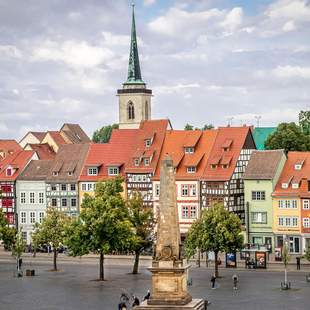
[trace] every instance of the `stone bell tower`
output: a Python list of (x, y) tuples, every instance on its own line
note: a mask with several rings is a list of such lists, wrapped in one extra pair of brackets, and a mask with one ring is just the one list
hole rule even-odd
[(146, 84), (142, 79), (140, 67), (136, 32), (135, 19), (134, 4), (132, 4), (132, 19), (131, 40), (128, 73), (127, 81), (123, 84), (123, 88), (118, 90), (117, 94), (119, 98), (119, 128), (124, 129), (139, 128), (141, 120), (142, 121), (151, 119), (151, 102), (152, 90), (146, 88)]

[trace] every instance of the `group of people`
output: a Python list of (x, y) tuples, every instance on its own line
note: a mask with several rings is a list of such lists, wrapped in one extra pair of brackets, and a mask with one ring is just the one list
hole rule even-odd
[[(118, 306), (118, 310), (127, 310), (127, 305), (129, 301), (129, 297), (128, 299), (127, 295), (122, 294), (120, 300), (121, 298), (121, 300)], [(133, 294), (132, 299), (133, 299), (132, 308), (136, 308), (135, 307), (140, 305), (140, 301), (138, 297), (134, 295)], [(151, 294), (150, 295), (150, 290), (148, 290), (146, 295), (144, 296), (143, 301), (147, 300), (149, 299)]]
[[(233, 289), (236, 290), (237, 290), (238, 281), (239, 281), (238, 277), (235, 273), (232, 277), (233, 283)], [(216, 276), (214, 273), (211, 277), (211, 281), (210, 279), (211, 284), (211, 288), (214, 289), (215, 289), (216, 280)]]

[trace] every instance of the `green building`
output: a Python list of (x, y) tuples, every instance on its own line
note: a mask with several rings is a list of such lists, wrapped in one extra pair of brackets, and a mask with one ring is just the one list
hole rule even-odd
[(284, 165), (286, 161), (286, 157), (283, 150), (271, 150), (269, 151), (254, 151), (244, 174), (244, 186), (247, 222), (246, 220), (247, 231), (246, 242), (251, 243), (270, 246), (274, 249), (273, 239), (273, 229), (272, 231), (273, 220), (272, 194), (279, 178)]
[(270, 135), (275, 132), (277, 128), (275, 127), (256, 127), (253, 132), (253, 136), (256, 146), (257, 149), (260, 150), (265, 150), (265, 145), (264, 147), (265, 142), (269, 136)]

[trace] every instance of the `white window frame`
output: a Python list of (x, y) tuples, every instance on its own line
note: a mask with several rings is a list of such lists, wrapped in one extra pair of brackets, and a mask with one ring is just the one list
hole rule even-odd
[(266, 200), (266, 196), (265, 191), (252, 191), (251, 193), (251, 197), (252, 201), (264, 201)]
[[(70, 186), (70, 191), (76, 191), (76, 187), (77, 188), (75, 183), (72, 183), (68, 186)], [(72, 189), (72, 186), (74, 186), (74, 189)]]
[(150, 159), (148, 158), (144, 158), (144, 165), (146, 166), (150, 166)]
[(194, 166), (191, 166), (187, 167), (187, 173), (196, 173), (196, 167)]
[(44, 219), (45, 213), (42, 211), (40, 211), (39, 214), (39, 223), (41, 224), (43, 221), (43, 217)]
[(149, 148), (150, 147), (152, 143), (151, 139), (146, 139), (145, 142), (145, 147)]
[(190, 196), (189, 195), (189, 185), (187, 184), (182, 184), (181, 187), (181, 196), (186, 197)]
[(27, 213), (25, 211), (21, 211), (23, 212), (20, 212), (20, 223), (22, 224), (26, 224), (27, 222)]
[(303, 227), (306, 228), (310, 228), (310, 218), (303, 218)]
[[(51, 206), (54, 207), (58, 207), (58, 202), (57, 198), (51, 198)], [(56, 201), (56, 205), (53, 205), (53, 201)]]
[[(68, 203), (67, 198), (61, 198), (61, 207), (68, 207)], [(65, 201), (65, 203), (66, 201), (65, 206), (63, 202)]]
[(44, 192), (39, 192), (38, 196), (39, 198), (39, 202), (40, 204), (44, 204)]
[[(63, 191), (67, 191), (68, 187), (67, 184), (62, 183), (61, 185), (60, 183), (60, 190)], [(65, 189), (63, 189), (63, 186), (65, 186)]]
[(251, 212), (251, 223), (254, 224), (267, 224), (267, 212)]
[(98, 175), (98, 167), (90, 167), (86, 170), (88, 171), (88, 175), (90, 176), (94, 176)]
[(20, 203), (22, 204), (26, 204), (26, 192), (21, 192), (20, 195)]
[(196, 219), (197, 217), (197, 207), (195, 206), (190, 206), (190, 218), (192, 219)]
[(160, 184), (155, 184), (155, 196), (158, 197), (160, 196)]
[(29, 204), (35, 204), (35, 192), (30, 192), (29, 195)]
[(119, 172), (119, 167), (108, 167), (108, 175), (113, 176), (119, 175), (120, 171)]
[(81, 190), (85, 192), (87, 191), (87, 184), (86, 183), (82, 183), (81, 186)]
[(29, 214), (29, 223), (31, 224), (35, 224), (36, 222), (36, 212), (32, 211), (30, 211)]
[(185, 219), (189, 219), (190, 213), (189, 213), (190, 211), (189, 206), (182, 206), (182, 218)]
[(305, 210), (309, 210), (310, 208), (310, 200), (303, 200), (303, 209)]
[(190, 196), (195, 197), (197, 195), (196, 184), (190, 184), (189, 189), (190, 187)]
[(194, 147), (185, 147), (184, 149), (184, 153), (187, 154), (193, 154), (194, 152)]
[[(75, 198), (71, 198), (70, 202), (71, 204), (70, 203), (71, 207), (72, 207), (76, 208), (77, 206), (77, 199)], [(75, 205), (72, 204), (72, 201), (75, 201)]]
[(139, 166), (140, 162), (140, 160), (136, 158), (135, 160), (134, 158), (134, 164), (135, 166)]

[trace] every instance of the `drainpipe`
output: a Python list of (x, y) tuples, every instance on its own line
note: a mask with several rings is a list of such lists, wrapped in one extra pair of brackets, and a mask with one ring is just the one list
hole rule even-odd
[(250, 227), (249, 222), (249, 202), (246, 202), (245, 214), (246, 228), (247, 243), (251, 243), (249, 242), (250, 240), (250, 238), (249, 225)]

